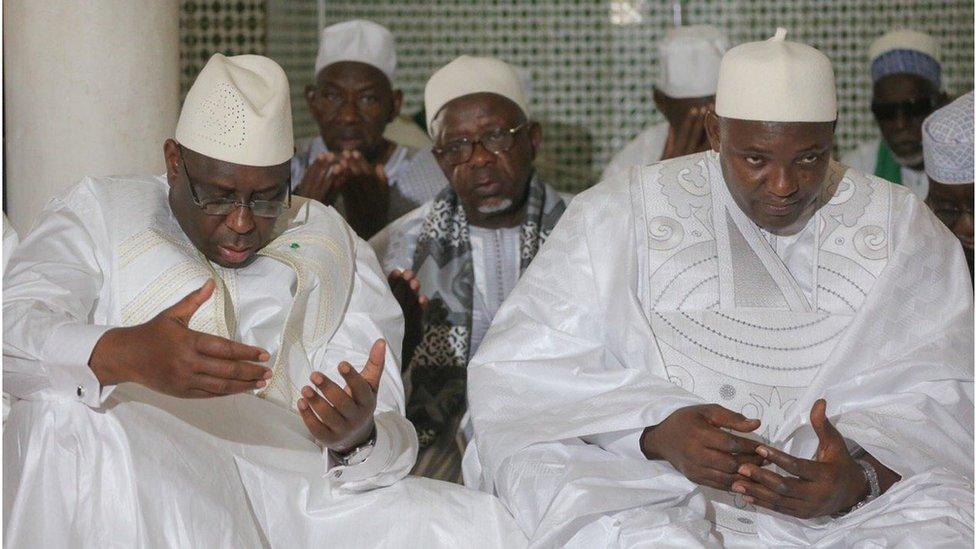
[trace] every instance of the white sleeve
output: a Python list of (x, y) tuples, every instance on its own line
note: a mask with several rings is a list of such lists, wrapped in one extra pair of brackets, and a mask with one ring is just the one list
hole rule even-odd
[(105, 254), (106, 240), (97, 202), (87, 189), (82, 185), (72, 190), (66, 197), (54, 199), (40, 215), (38, 223), (14, 252), (4, 276), (3, 289), (3, 372), (4, 390), (19, 399), (78, 400), (92, 407), (99, 407), (114, 387), (102, 387), (88, 365), (92, 350), (103, 334), (112, 327), (94, 323), (94, 309), (98, 300), (107, 298), (103, 293), (109, 261)]
[(365, 241), (355, 237), (355, 271), (351, 298), (344, 317), (335, 334), (325, 346), (314, 353), (312, 359), (314, 368), (335, 380), (341, 380), (337, 364), (346, 360), (359, 370), (365, 363), (374, 340), (381, 339), (388, 341), (384, 373), (381, 379), (375, 413), (376, 443), (365, 462), (347, 467), (334, 464), (325, 451), (326, 468), (333, 481), (345, 490), (362, 491), (393, 484), (407, 475), (415, 462), (419, 445), (414, 427), (405, 417), (404, 393), (399, 367), (403, 333), (403, 320), (401, 311), (390, 290), (373, 253)]
[(429, 203), (413, 210), (393, 222), (371, 238), (369, 243), (376, 255), (382, 267), (382, 271), (385, 275), (395, 270), (404, 270), (412, 268), (414, 255), (418, 238), (429, 209)]

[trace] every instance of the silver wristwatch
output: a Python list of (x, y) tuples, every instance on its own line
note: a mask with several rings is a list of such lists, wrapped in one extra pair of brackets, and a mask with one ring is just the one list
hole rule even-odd
[(344, 466), (351, 466), (358, 465), (365, 462), (371, 454), (376, 442), (376, 431), (375, 426), (370, 436), (364, 443), (345, 453), (340, 454), (330, 449), (329, 454), (333, 461), (339, 465)]

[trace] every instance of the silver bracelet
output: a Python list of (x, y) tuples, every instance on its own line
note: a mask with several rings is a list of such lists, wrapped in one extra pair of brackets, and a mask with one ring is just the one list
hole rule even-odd
[(871, 463), (863, 459), (856, 459), (855, 461), (862, 469), (868, 482), (869, 492), (864, 499), (853, 506), (847, 513), (852, 512), (862, 507), (880, 495), (880, 486), (877, 471)]

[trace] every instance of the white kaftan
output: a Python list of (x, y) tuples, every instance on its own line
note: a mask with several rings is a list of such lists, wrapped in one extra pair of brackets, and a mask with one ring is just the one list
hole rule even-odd
[[(818, 212), (798, 235), (770, 238), (737, 207), (723, 182), (717, 154), (710, 151), (633, 169), (578, 196), (497, 315), (469, 369), (468, 395), (475, 436), (464, 459), (465, 483), (498, 494), (536, 546), (778, 546), (802, 544), (845, 546), (871, 542), (924, 546), (972, 544), (973, 383), (972, 292), (962, 248), (920, 201), (902, 188), (832, 163)], [(644, 427), (658, 424), (680, 407), (713, 402), (763, 421), (757, 434), (774, 446), (804, 458), (812, 456), (818, 442), (808, 420), (812, 403), (826, 397), (828, 415), (840, 432), (904, 478), (889, 491), (863, 508), (837, 519), (801, 520), (747, 505), (731, 494), (693, 484), (666, 462), (645, 460), (637, 441)]]
[(649, 165), (661, 160), (667, 140), (670, 127), (668, 122), (661, 122), (647, 127), (622, 149), (614, 155), (602, 173), (601, 180), (607, 180), (627, 171), (630, 167)]
[[(396, 545), (406, 540), (449, 545), (473, 539), (459, 526), (431, 534), (399, 523), (415, 520), (472, 525), (475, 517), (489, 516), (481, 533), (490, 545), (512, 536), (497, 502), (456, 493), (449, 485), (404, 478), (416, 459), (417, 438), (405, 416), (398, 362), (403, 318), (370, 249), (333, 210), (299, 197), (277, 223), (275, 238), (249, 267), (226, 270), (207, 261), (185, 236), (169, 209), (166, 178), (87, 178), (50, 203), (37, 224), (12, 257), (4, 281), (4, 387), (20, 400), (13, 406), (4, 434), (4, 542), (10, 546), (283, 546), (314, 543)], [(191, 328), (263, 347), (271, 353), (274, 375), (268, 387), (255, 393), (195, 401), (168, 397), (134, 384), (101, 387), (86, 363), (96, 342), (110, 327), (142, 324), (210, 279), (217, 280), (217, 290), (191, 319)], [(294, 409), (299, 391), (314, 370), (341, 381), (336, 365), (344, 359), (361, 368), (371, 343), (380, 337), (389, 342), (376, 408), (377, 443), (366, 462), (350, 467), (336, 466), (309, 433)], [(439, 498), (441, 493), (459, 502), (457, 508), (410, 508)], [(392, 522), (388, 530), (369, 527), (372, 520)]]

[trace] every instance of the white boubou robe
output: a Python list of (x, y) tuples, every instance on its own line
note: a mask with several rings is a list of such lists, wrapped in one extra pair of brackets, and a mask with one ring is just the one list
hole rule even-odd
[[(398, 363), (403, 318), (368, 244), (356, 237), (333, 209), (297, 197), (275, 227), (276, 237), (250, 266), (229, 270), (209, 263), (184, 234), (168, 208), (168, 186), (164, 177), (86, 179), (52, 202), (11, 259), (4, 281), (4, 389), (17, 397), (4, 431), (4, 542), (10, 546), (241, 547), (276, 546), (376, 546), (384, 544), (457, 545), (476, 540), (492, 545), (520, 539), (503, 508), (492, 498), (424, 479), (404, 479), (417, 457), (417, 434), (403, 415), (404, 401)], [(108, 328), (144, 323), (210, 279), (218, 283), (213, 295), (192, 317), (190, 328), (262, 347), (270, 352), (274, 375), (268, 386), (255, 394), (196, 400), (169, 397), (134, 384), (102, 387), (86, 365), (94, 345)], [(297, 415), (296, 402), (312, 371), (321, 371), (343, 385), (337, 366), (343, 359), (361, 369), (373, 341), (386, 338), (388, 350), (375, 413), (377, 443), (365, 462), (350, 467), (336, 466)], [(417, 530), (417, 521), (435, 526)]]
[[(536, 546), (748, 546), (896, 544), (927, 547), (973, 543), (973, 297), (963, 250), (933, 214), (908, 190), (832, 163), (819, 209), (798, 234), (774, 238), (754, 224), (733, 201), (723, 180), (718, 155), (710, 151), (631, 170), (578, 196), (499, 312), (469, 370), (469, 401), (475, 436), (464, 459), (465, 482), (500, 496)], [(819, 442), (808, 421), (811, 405), (826, 397), (828, 416), (840, 432), (904, 478), (885, 494), (845, 517), (801, 520), (745, 504), (732, 494), (692, 484), (666, 461), (646, 461), (639, 448), (639, 433), (686, 406), (713, 402), (763, 422), (756, 436), (793, 455), (811, 459)]]

